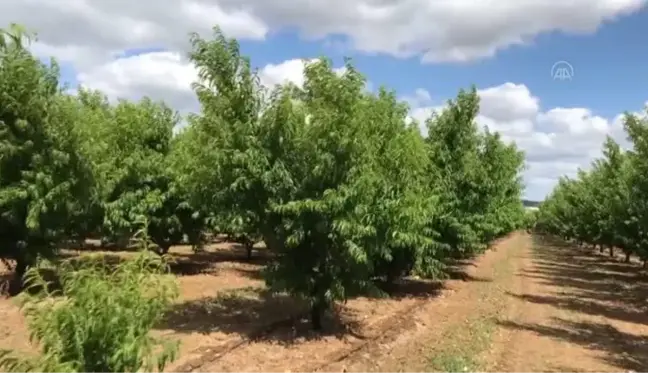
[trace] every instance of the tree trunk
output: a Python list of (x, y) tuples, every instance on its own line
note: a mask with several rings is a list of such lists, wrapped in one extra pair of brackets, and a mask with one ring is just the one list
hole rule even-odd
[(604, 253), (604, 246), (602, 245), (600, 245), (599, 248), (600, 253)]
[(28, 264), (25, 258), (18, 258), (16, 261), (14, 276), (10, 282), (8, 291), (10, 296), (14, 296), (19, 294), (23, 290), (24, 284), (24, 280), (23, 278), (27, 270)]
[(614, 257), (614, 248), (615, 247), (611, 246), (609, 248), (609, 255), (610, 257)]
[(170, 249), (171, 245), (172, 244), (166, 243), (162, 243), (164, 244), (158, 244), (159, 248), (158, 247), (157, 253), (160, 255), (164, 255), (168, 253)]
[(248, 241), (249, 242), (245, 242), (245, 247), (248, 261), (252, 260), (253, 246), (254, 245), (253, 243)]
[(313, 330), (317, 331), (321, 331), (322, 329), (322, 317), (324, 309), (323, 305), (318, 301), (317, 301), (312, 305), (311, 310), (311, 323)]
[(263, 240), (266, 245), (267, 249), (272, 252), (275, 253), (283, 251), (283, 244), (279, 237), (275, 233), (273, 230), (267, 227), (262, 227)]
[(625, 263), (630, 263), (631, 253), (627, 252), (626, 254), (625, 252)]
[(115, 243), (117, 246), (116, 250), (124, 250), (128, 248), (130, 243), (131, 238), (130, 235), (126, 234), (122, 234), (116, 238)]
[(648, 261), (645, 259), (644, 259), (642, 264), (642, 268), (645, 269), (646, 269), (648, 265)]
[(388, 270), (386, 276), (386, 285), (387, 285), (390, 290), (391, 288), (391, 287), (395, 282), (397, 276), (396, 275), (393, 270)]

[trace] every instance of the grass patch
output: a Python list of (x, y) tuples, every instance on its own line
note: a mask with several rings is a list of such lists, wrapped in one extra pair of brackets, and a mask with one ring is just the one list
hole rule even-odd
[(448, 338), (444, 338), (446, 347), (438, 350), (430, 360), (430, 368), (435, 371), (456, 372), (474, 371), (478, 370), (480, 354), (487, 350), (490, 345), (492, 335), (496, 327), (496, 317), (492, 316), (481, 317), (470, 320), (467, 324), (454, 327), (447, 334)]
[(508, 282), (513, 276), (513, 269), (511, 263), (517, 250), (511, 249), (510, 253), (502, 260), (496, 263), (493, 268), (493, 282), (486, 282), (475, 284), (479, 288), (475, 291), (480, 294), (478, 304), (486, 306), (477, 310), (477, 314), (467, 320), (448, 329), (443, 335), (441, 345), (436, 348), (429, 360), (428, 369), (432, 371), (455, 372), (478, 371), (481, 361), (482, 354), (490, 348), (493, 334), (497, 328), (497, 322), (506, 305), (506, 297), (505, 292)]

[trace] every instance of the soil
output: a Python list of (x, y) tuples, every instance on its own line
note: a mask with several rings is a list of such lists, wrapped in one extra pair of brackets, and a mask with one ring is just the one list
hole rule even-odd
[[(492, 249), (474, 260), (459, 263), (452, 279), (442, 282), (428, 282), (412, 279), (402, 282), (388, 299), (358, 298), (339, 305), (325, 323), (326, 333), (311, 333), (306, 317), (305, 305), (286, 296), (269, 294), (264, 287), (260, 272), (267, 259), (262, 249), (256, 250), (252, 261), (245, 261), (245, 250), (232, 244), (222, 243), (210, 245), (204, 253), (193, 254), (188, 247), (174, 247), (170, 251), (176, 262), (173, 267), (181, 287), (181, 298), (155, 333), (181, 340), (180, 358), (166, 369), (172, 371), (419, 371), (439, 369), (433, 362), (434, 357), (453, 352), (451, 346), (470, 342), (479, 323), (493, 321), (487, 340), (471, 351), (477, 366), (471, 370), (490, 371), (648, 371), (648, 316), (647, 309), (648, 283), (637, 263), (626, 264), (590, 249), (576, 249), (521, 233), (517, 233), (492, 245)], [(17, 308), (10, 299), (0, 299), (0, 347), (26, 351), (31, 350), (24, 322)], [(105, 255), (122, 257), (130, 254), (110, 252)]]
[(524, 255), (511, 292), (506, 316), (499, 323), (499, 333), (495, 339), (490, 361), (484, 370), (495, 371), (560, 371), (581, 372), (648, 371), (648, 280), (639, 263), (622, 263), (622, 257), (612, 258), (593, 249), (578, 248), (552, 240), (533, 237), (533, 248)]

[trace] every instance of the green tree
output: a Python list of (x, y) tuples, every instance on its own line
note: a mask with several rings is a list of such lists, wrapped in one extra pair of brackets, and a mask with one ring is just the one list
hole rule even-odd
[(73, 129), (75, 118), (74, 107), (61, 91), (58, 68), (54, 60), (48, 65), (43, 64), (26, 49), (31, 38), (18, 26), (13, 26), (8, 30), (0, 30), (0, 241), (0, 257), (16, 260), (15, 277), (9, 290), (15, 294), (21, 289), (22, 278), (28, 266), (33, 265), (39, 255), (52, 255), (56, 249), (56, 245), (70, 233), (69, 224), (77, 223), (87, 210), (92, 182), (92, 177), (87, 163), (79, 151), (79, 140)]
[(475, 120), (479, 111), (479, 98), (474, 87), (469, 91), (460, 91), (456, 99), (448, 102), (447, 107), (439, 114), (428, 119), (427, 124), (429, 135), (427, 139), (430, 149), (431, 174), (438, 174), (432, 183), (441, 186), (440, 213), (433, 223), (435, 228), (440, 234), (440, 241), (450, 249), (452, 257), (465, 257), (480, 253), (485, 249), (491, 240), (521, 227), (524, 215), (521, 199), (522, 186), (520, 176), (525, 156), (512, 145), (505, 145), (497, 134), (486, 133), (480, 134)]
[(237, 41), (227, 39), (217, 29), (213, 40), (204, 40), (194, 35), (192, 59), (199, 69), (202, 81), (195, 87), (202, 106), (201, 115), (192, 119), (194, 146), (187, 150), (194, 162), (189, 180), (199, 205), (208, 206), (214, 212), (245, 216), (248, 233), (259, 235), (277, 258), (267, 267), (267, 283), (271, 288), (307, 298), (312, 304), (312, 326), (320, 329), (322, 313), (334, 302), (361, 292), (375, 290), (373, 278), (384, 274), (378, 270), (380, 261), (392, 262), (401, 253), (409, 252), (411, 267), (424, 273), (434, 266), (435, 245), (427, 227), (435, 200), (427, 188), (425, 142), (406, 124), (407, 108), (395, 99), (394, 94), (383, 90), (376, 96), (364, 92), (364, 79), (349, 63), (341, 76), (333, 70), (329, 61), (324, 60), (305, 66), (305, 87), (281, 86), (269, 92), (263, 89), (248, 60), (240, 55)]
[(125, 239), (129, 239), (139, 227), (137, 222), (144, 216), (149, 220), (149, 233), (160, 253), (166, 253), (171, 245), (178, 243), (187, 235), (196, 244), (200, 237), (199, 231), (203, 228), (203, 218), (189, 203), (184, 190), (177, 180), (179, 176), (174, 167), (174, 151), (173, 130), (180, 120), (178, 114), (163, 103), (157, 103), (145, 98), (138, 102), (120, 101), (115, 105), (111, 105), (103, 94), (81, 89), (78, 93), (79, 113), (87, 119), (79, 124), (77, 131), (85, 141), (82, 148), (86, 157), (92, 161), (94, 175), (97, 180), (97, 188), (93, 221), (97, 224), (100, 231), (109, 238), (121, 240), (121, 245), (126, 245)]

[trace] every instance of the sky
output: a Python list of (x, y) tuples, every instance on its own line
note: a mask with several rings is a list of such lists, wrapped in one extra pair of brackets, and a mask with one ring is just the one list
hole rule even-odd
[(573, 176), (579, 168), (586, 168), (599, 154), (606, 135), (627, 146), (621, 118), (624, 112), (643, 113), (648, 99), (648, 0), (270, 0), (24, 0), (0, 2), (0, 27), (17, 22), (38, 33), (38, 40), (31, 48), (41, 58), (55, 57), (62, 66), (62, 80), (72, 88), (80, 86), (101, 90), (111, 98), (137, 99), (146, 96), (165, 101), (183, 114), (200, 110), (190, 86), (197, 72), (186, 58), (190, 31), (209, 38), (212, 27), (218, 24), (227, 36), (240, 40), (242, 53), (250, 57), (264, 84), (271, 86), (287, 81), (302, 83), (304, 60), (326, 56), (340, 67), (344, 57), (351, 57), (355, 66), (366, 75), (369, 90), (383, 85), (395, 90), (411, 106), (410, 116), (421, 121), (439, 109), (461, 89), (476, 85), (482, 102), (477, 124), (501, 133), (504, 139), (515, 143), (526, 153), (525, 198), (543, 200), (562, 175)]

